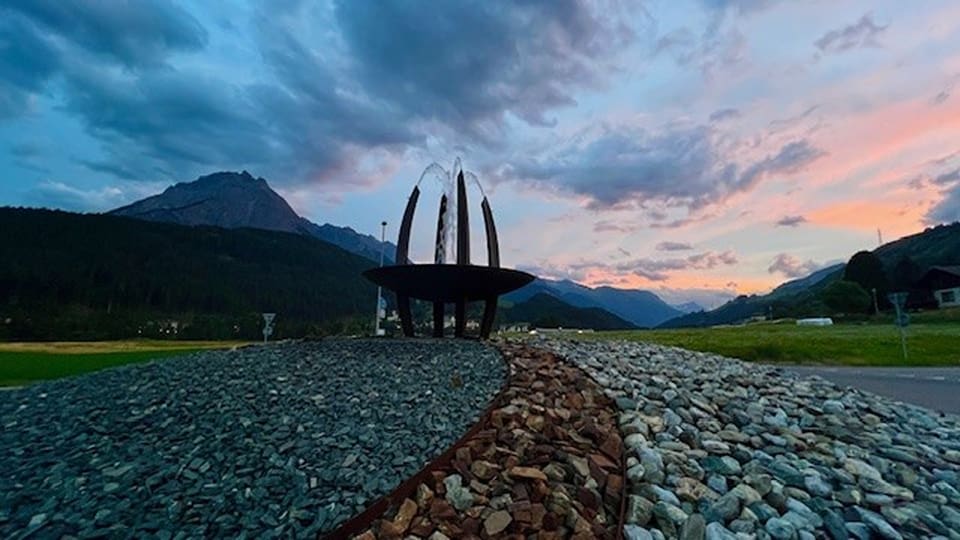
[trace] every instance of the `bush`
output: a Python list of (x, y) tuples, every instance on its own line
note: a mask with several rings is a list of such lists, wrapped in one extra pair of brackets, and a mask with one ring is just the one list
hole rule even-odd
[(865, 313), (870, 310), (872, 303), (871, 295), (861, 286), (853, 281), (839, 280), (826, 287), (821, 293), (821, 300), (831, 309), (835, 312), (844, 313)]

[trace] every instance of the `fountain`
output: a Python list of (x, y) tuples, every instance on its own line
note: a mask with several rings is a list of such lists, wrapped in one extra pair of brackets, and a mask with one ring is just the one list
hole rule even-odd
[[(445, 305), (451, 302), (455, 307), (454, 337), (464, 337), (466, 326), (466, 307), (469, 302), (484, 301), (484, 309), (479, 331), (480, 339), (488, 338), (493, 326), (499, 296), (524, 286), (534, 279), (533, 275), (520, 271), (500, 267), (499, 245), (491, 207), (475, 175), (464, 171), (458, 159), (449, 173), (437, 164), (429, 165), (414, 187), (406, 206), (400, 228), (394, 265), (367, 270), (363, 275), (378, 285), (394, 291), (397, 296), (398, 311), (404, 336), (414, 337), (414, 327), (410, 302), (412, 298), (433, 302), (433, 337), (443, 337)], [(441, 196), (437, 225), (433, 264), (414, 264), (408, 256), (412, 223), (420, 193), (419, 185), (427, 175), (433, 175), (442, 181), (445, 193)], [(467, 177), (479, 187), (483, 197), (480, 207), (484, 222), (487, 250), (487, 266), (471, 264), (468, 205), (466, 187)], [(447, 204), (455, 195), (456, 205)], [(448, 256), (455, 246), (455, 257)], [(447, 260), (455, 260), (455, 264), (448, 264)]]

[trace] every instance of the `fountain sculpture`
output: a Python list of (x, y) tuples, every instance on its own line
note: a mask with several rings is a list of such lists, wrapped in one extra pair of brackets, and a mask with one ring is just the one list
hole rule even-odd
[[(499, 245), (491, 207), (485, 194), (480, 206), (483, 217), (487, 248), (487, 266), (471, 264), (467, 193), (465, 175), (457, 160), (453, 172), (456, 177), (456, 193), (455, 220), (448, 224), (449, 213), (448, 194), (441, 196), (434, 253), (434, 262), (430, 264), (414, 264), (408, 257), (412, 222), (420, 194), (419, 182), (415, 185), (406, 205), (400, 228), (394, 265), (375, 268), (364, 272), (364, 276), (377, 284), (394, 291), (397, 297), (398, 312), (404, 336), (414, 336), (414, 326), (411, 308), (411, 298), (433, 302), (433, 337), (444, 337), (445, 304), (452, 303), (455, 307), (454, 337), (465, 337), (467, 303), (479, 301), (484, 302), (484, 309), (479, 328), (479, 338), (484, 339), (489, 337), (494, 322), (499, 296), (524, 286), (534, 279), (533, 275), (520, 271), (500, 267)], [(447, 253), (455, 231), (456, 264), (446, 264)], [(436, 165), (430, 165), (420, 180), (429, 172), (443, 169)]]

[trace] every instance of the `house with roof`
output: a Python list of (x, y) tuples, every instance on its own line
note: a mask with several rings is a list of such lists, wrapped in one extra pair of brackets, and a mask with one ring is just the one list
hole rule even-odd
[(930, 290), (937, 303), (940, 308), (951, 307), (960, 307), (960, 265), (953, 266), (934, 266), (929, 269), (919, 281), (917, 284), (926, 289)]

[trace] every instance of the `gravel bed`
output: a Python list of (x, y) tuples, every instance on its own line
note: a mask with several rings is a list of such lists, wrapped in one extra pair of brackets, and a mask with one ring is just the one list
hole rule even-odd
[(803, 378), (774, 367), (747, 363), (710, 354), (641, 343), (551, 341), (543, 344), (590, 373), (622, 409), (619, 420), (627, 455), (627, 481), (629, 488), (625, 537), (642, 540), (663, 538), (708, 539), (921, 538), (960, 538), (960, 417), (942, 414), (853, 389), (839, 387), (818, 377)]
[(153, 538), (198, 536), (233, 537), (307, 536), (329, 530), (359, 512), (440, 454), (473, 425), (505, 382), (506, 368), (498, 351), (475, 342), (431, 340), (323, 340), (198, 353), (136, 366), (128, 366), (0, 393), (0, 537), (59, 537), (63, 535)]
[(582, 371), (544, 351), (511, 344), (502, 349), (512, 374), (509, 384), (478, 431), (456, 448), (452, 459), (434, 471), (410, 494), (354, 540), (401, 539), (425, 539), (434, 540), (496, 538), (555, 540), (566, 538), (585, 540), (617, 538), (623, 493), (622, 444), (616, 423), (617, 405)]

